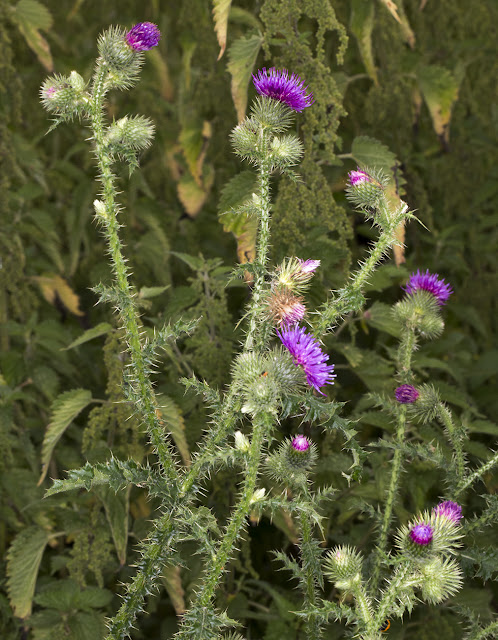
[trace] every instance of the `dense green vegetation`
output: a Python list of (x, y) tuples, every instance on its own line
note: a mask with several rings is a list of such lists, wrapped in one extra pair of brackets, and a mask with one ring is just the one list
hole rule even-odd
[[(369, 282), (365, 311), (348, 317), (324, 342), (338, 373), (329, 397), (345, 403), (339, 429), (303, 428), (316, 443), (320, 454), (314, 477), (317, 486), (333, 485), (338, 490), (324, 511), (324, 547), (350, 543), (367, 554), (373, 549), (389, 476), (395, 427), (389, 413), (378, 408), (378, 399), (393, 392), (398, 329), (390, 310), (409, 274), (418, 268), (440, 273), (455, 291), (444, 312), (445, 330), (439, 339), (422, 344), (412, 363), (418, 382), (432, 382), (469, 436), (463, 447), (471, 469), (488, 461), (496, 447), (498, 350), (495, 346), (498, 278), (496, 207), (498, 187), (496, 82), (498, 62), (493, 26), (498, 22), (498, 9), (494, 1), (400, 0), (276, 0), (217, 2), (202, 0), (143, 4), (129, 0), (107, 3), (20, 0), (0, 6), (0, 198), (0, 438), (1, 500), (0, 629), (3, 639), (97, 639), (105, 636), (104, 618), (117, 612), (122, 585), (133, 575), (138, 545), (159, 515), (158, 497), (132, 486), (116, 494), (110, 487), (43, 497), (47, 489), (68, 470), (110, 459), (156, 462), (151, 447), (125, 399), (121, 381), (128, 358), (111, 304), (100, 304), (96, 285), (112, 281), (104, 241), (92, 218), (98, 190), (94, 160), (87, 150), (88, 127), (76, 122), (45, 134), (50, 124), (38, 101), (39, 88), (48, 72), (67, 74), (74, 68), (90, 79), (98, 34), (110, 25), (152, 20), (164, 34), (157, 50), (149, 52), (139, 85), (132, 91), (108, 95), (107, 115), (144, 114), (156, 124), (155, 140), (132, 175), (121, 166), (122, 237), (145, 328), (151, 334), (169, 321), (201, 319), (195, 332), (167, 350), (157, 366), (156, 389), (163, 401), (159, 411), (186, 466), (209, 418), (209, 407), (178, 381), (193, 374), (220, 390), (228, 383), (232, 359), (243, 339), (242, 309), (250, 294), (246, 281), (230, 278), (233, 264), (254, 258), (254, 220), (223, 214), (253, 190), (253, 176), (232, 152), (228, 136), (254, 95), (249, 72), (264, 66), (290, 69), (306, 79), (316, 103), (297, 119), (296, 131), (305, 146), (299, 182), (284, 175), (273, 180), (272, 260), (294, 255), (322, 260), (308, 298), (316, 310), (330, 289), (340, 288), (377, 233), (345, 200), (346, 175), (358, 163), (382, 167), (391, 177), (390, 197), (402, 197), (420, 220), (400, 230), (406, 247), (385, 261)], [(304, 638), (302, 620), (290, 613), (301, 608), (301, 596), (271, 552), (279, 549), (295, 557), (300, 525), (282, 510), (271, 519), (256, 514), (218, 594), (218, 606), (243, 623), (247, 639)], [(457, 596), (442, 605), (415, 609), (411, 617), (392, 624), (389, 638), (460, 639), (472, 624), (490, 624), (497, 603), (498, 550), (489, 544), (497, 535), (496, 472), (489, 471), (462, 505), (469, 524), (461, 563), (467, 581)], [(452, 449), (438, 424), (413, 424), (409, 440), (412, 447), (393, 514), (398, 524), (432, 505), (445, 493), (444, 472), (427, 452), (436, 449), (449, 461)], [(189, 567), (165, 569), (162, 590), (149, 598), (132, 638), (171, 638), (198, 582), (202, 561), (193, 542), (180, 549)], [(219, 468), (206, 483), (204, 504), (224, 524), (234, 499), (238, 477), (232, 469)], [(278, 426), (281, 438), (296, 431), (302, 419), (289, 417)], [(344, 625), (330, 621), (325, 638), (344, 638)], [(227, 48), (219, 59), (226, 28)], [(336, 598), (329, 584), (324, 597)]]

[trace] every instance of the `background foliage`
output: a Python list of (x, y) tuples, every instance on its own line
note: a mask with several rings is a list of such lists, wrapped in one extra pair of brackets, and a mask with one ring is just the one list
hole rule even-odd
[[(158, 505), (137, 488), (116, 493), (108, 489), (42, 498), (47, 487), (66, 470), (110, 458), (145, 460), (150, 451), (123, 399), (121, 382), (126, 360), (110, 308), (100, 305), (91, 287), (111, 280), (102, 240), (91, 220), (95, 169), (84, 145), (88, 132), (83, 126), (61, 127), (44, 138), (48, 123), (36, 95), (48, 70), (67, 74), (75, 67), (89, 78), (98, 34), (111, 23), (129, 26), (144, 19), (157, 23), (163, 35), (158, 51), (150, 52), (140, 85), (131, 93), (110, 95), (109, 116), (138, 112), (150, 117), (156, 125), (156, 140), (131, 178), (123, 170), (124, 240), (147, 331), (169, 319), (204, 317), (197, 332), (169, 352), (159, 367), (156, 386), (165, 400), (161, 411), (186, 465), (205, 424), (206, 412), (193, 392), (185, 394), (177, 379), (193, 372), (219, 388), (226, 383), (231, 359), (241, 337), (237, 323), (249, 291), (244, 283), (226, 283), (232, 263), (251, 259), (255, 231), (250, 221), (217, 215), (238, 203), (253, 186), (229, 148), (228, 136), (253, 94), (249, 71), (264, 66), (287, 67), (304, 77), (317, 101), (298, 121), (305, 150), (301, 183), (282, 176), (275, 185), (273, 257), (321, 258), (323, 267), (310, 295), (317, 307), (328, 289), (342, 285), (352, 262), (362, 256), (373, 233), (349, 208), (343, 196), (346, 173), (358, 162), (381, 165), (392, 172), (393, 182), (423, 224), (406, 228), (406, 250), (381, 267), (370, 284), (368, 307), (361, 317), (348, 318), (327, 345), (338, 374), (332, 394), (345, 405), (360, 444), (369, 450), (360, 474), (338, 433), (311, 433), (322, 452), (315, 480), (338, 487), (326, 524), (326, 545), (349, 543), (368, 550), (375, 543), (375, 524), (366, 512), (380, 504), (389, 476), (389, 449), (368, 446), (394, 430), (389, 417), (376, 410), (368, 393), (391, 392), (396, 331), (387, 305), (399, 299), (399, 286), (416, 267), (441, 273), (456, 290), (446, 311), (445, 335), (419, 349), (414, 365), (420, 380), (432, 381), (472, 435), (465, 448), (473, 463), (486, 460), (496, 441), (498, 351), (496, 347), (497, 233), (497, 56), (493, 27), (498, 19), (498, 8), (492, 0), (477, 3), (437, 1), (305, 0), (215, 1), (187, 0), (177, 3), (106, 3), (21, 0), (0, 6), (0, 178), (2, 222), (0, 233), (0, 429), (1, 501), (0, 629), (5, 639), (96, 638), (104, 634), (103, 616), (117, 610), (121, 582), (131, 575), (136, 542), (145, 536)], [(294, 591), (270, 553), (277, 548), (292, 554), (298, 531), (288, 515), (272, 519), (256, 518), (219, 596), (219, 605), (248, 625), (248, 638), (301, 637)], [(497, 527), (472, 536), (473, 551), (463, 558), (469, 586), (447, 605), (423, 610), (390, 631), (393, 638), (462, 638), (462, 605), (485, 623), (497, 605), (498, 552), (488, 545)], [(194, 555), (188, 570), (168, 569), (164, 577), (165, 591), (151, 599), (134, 638), (171, 637), (200, 571)], [(440, 474), (430, 463), (415, 457), (406, 471), (395, 513), (401, 522), (442, 494)], [(204, 501), (222, 521), (236, 488), (232, 475), (221, 470), (211, 481)], [(447, 447), (443, 435), (431, 426), (419, 427), (416, 440)], [(468, 517), (483, 510), (485, 500), (474, 495), (464, 507)], [(484, 477), (487, 494), (497, 493), (497, 476)], [(283, 437), (300, 423), (291, 418), (280, 426)], [(344, 638), (342, 627), (331, 624), (327, 638)], [(15, 570), (7, 586), (7, 559)]]

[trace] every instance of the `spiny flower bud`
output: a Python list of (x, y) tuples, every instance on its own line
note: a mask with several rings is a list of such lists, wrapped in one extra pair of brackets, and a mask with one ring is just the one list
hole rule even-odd
[(234, 433), (235, 444), (235, 448), (240, 451), (245, 452), (249, 451), (250, 443), (248, 439), (242, 432), (238, 430)]
[(274, 277), (274, 286), (282, 286), (294, 291), (298, 291), (302, 292), (306, 289), (316, 270), (320, 265), (320, 260), (304, 260), (297, 258), (286, 258), (276, 270)]
[(408, 328), (416, 331), (422, 336), (428, 339), (433, 339), (439, 336), (442, 332), (444, 328), (444, 323), (440, 314), (440, 307), (436, 297), (425, 290), (419, 289), (396, 304), (394, 308), (394, 313), (401, 322)]
[(114, 152), (119, 154), (130, 150), (137, 151), (150, 147), (154, 133), (154, 125), (148, 118), (141, 116), (132, 117), (126, 116), (111, 124), (105, 136), (105, 140), (109, 147), (110, 153)]
[(308, 87), (304, 86), (304, 82), (294, 72), (290, 77), (286, 69), (280, 70), (272, 68), (267, 72), (265, 67), (256, 74), (252, 76), (254, 85), (258, 93), (262, 96), (266, 96), (271, 99), (282, 103), (291, 109), (299, 112), (313, 103), (313, 97), (311, 93), (306, 94)]
[(430, 513), (426, 511), (407, 525), (403, 525), (398, 531), (396, 541), (398, 548), (404, 553), (414, 559), (425, 559), (437, 554), (449, 554), (454, 553), (454, 548), (459, 545), (459, 540), (462, 536), (461, 527), (453, 520), (434, 511)]
[(362, 557), (357, 551), (348, 546), (339, 546), (330, 551), (327, 555), (325, 561), (324, 572), (339, 589), (347, 591), (351, 590), (352, 586), (361, 580), (362, 562)]
[(295, 135), (291, 134), (280, 137), (274, 137), (271, 142), (270, 157), (271, 165), (273, 169), (278, 169), (282, 170), (290, 166), (296, 165), (300, 160), (303, 154), (303, 146), (300, 140)]
[(420, 566), (419, 570), (421, 578), (421, 585), (422, 598), (426, 601), (432, 604), (436, 604), (445, 600), (456, 593), (462, 587), (462, 573), (459, 566), (454, 559), (444, 559), (438, 556)]
[(419, 393), (416, 388), (409, 384), (405, 384), (396, 388), (395, 392), (395, 396), (397, 401), (402, 404), (412, 404), (416, 401), (419, 396)]
[(311, 445), (310, 441), (303, 435), (296, 435), (288, 444), (286, 453), (288, 462), (291, 468), (296, 471), (309, 469), (314, 462), (316, 455), (316, 451)]
[(458, 524), (462, 517), (462, 507), (458, 504), (452, 501), (448, 500), (440, 503), (433, 509), (433, 514), (438, 515)]
[(363, 170), (359, 168), (355, 171), (351, 171), (348, 175), (349, 182), (346, 191), (346, 197), (362, 211), (369, 212), (373, 209), (377, 209), (384, 195), (384, 190), (387, 183), (387, 178), (383, 173), (370, 170)]
[(306, 310), (301, 296), (297, 296), (287, 289), (277, 289), (270, 294), (267, 299), (267, 303), (270, 316), (275, 325), (289, 326), (300, 322), (304, 317)]
[(77, 72), (73, 71), (69, 76), (56, 75), (50, 77), (45, 80), (40, 90), (41, 101), (44, 107), (48, 112), (53, 113), (65, 119), (71, 119), (72, 117), (84, 115), (86, 106), (88, 103), (88, 95), (84, 93), (85, 83), (83, 79)]
[(371, 182), (371, 177), (367, 172), (359, 170), (359, 167), (357, 171), (352, 171), (348, 173), (349, 184), (353, 187), (366, 182)]

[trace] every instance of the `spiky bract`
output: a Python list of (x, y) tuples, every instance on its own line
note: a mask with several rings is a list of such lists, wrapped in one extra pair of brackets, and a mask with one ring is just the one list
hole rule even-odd
[(326, 557), (324, 567), (324, 573), (328, 576), (338, 589), (349, 591), (353, 587), (355, 583), (360, 581), (363, 561), (362, 556), (353, 548), (349, 546), (338, 546), (331, 550)]
[(320, 260), (302, 260), (298, 258), (286, 258), (276, 270), (274, 281), (275, 286), (281, 286), (293, 291), (303, 292), (308, 286), (316, 270), (320, 265)]
[(444, 328), (444, 323), (440, 314), (440, 307), (437, 299), (430, 292), (420, 289), (409, 295), (395, 305), (394, 309), (394, 313), (406, 328), (414, 330), (423, 337), (427, 339), (433, 339), (439, 336), (442, 332)]

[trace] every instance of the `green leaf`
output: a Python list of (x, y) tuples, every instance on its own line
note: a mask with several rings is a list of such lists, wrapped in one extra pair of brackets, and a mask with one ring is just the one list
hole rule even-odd
[(386, 304), (376, 301), (364, 314), (364, 318), (368, 324), (379, 330), (383, 331), (395, 337), (399, 337), (401, 334), (401, 325), (396, 319), (392, 312), (392, 307)]
[(8, 581), (7, 585), (10, 602), (16, 616), (20, 618), (26, 618), (30, 616), (32, 608), (32, 602), (39, 568), (45, 547), (49, 539), (48, 533), (36, 526), (32, 526), (18, 533), (9, 549), (7, 555), (7, 571)]
[(247, 38), (243, 37), (236, 40), (231, 46), (228, 53), (229, 61), (227, 67), (232, 77), (231, 87), (232, 97), (236, 110), (239, 122), (244, 119), (246, 111), (248, 94), (248, 86), (263, 40), (261, 33), (258, 33)]
[(230, 8), (232, 0), (213, 0), (213, 16), (215, 24), (215, 30), (220, 48), (220, 52), (218, 58), (220, 60), (226, 48), (228, 16), (229, 16)]
[(162, 580), (177, 615), (181, 615), (185, 613), (186, 608), (184, 599), (185, 593), (182, 585), (181, 576), (181, 568), (177, 566), (167, 566), (162, 571)]
[(49, 30), (53, 24), (53, 19), (51, 13), (45, 6), (36, 0), (20, 0), (15, 8), (16, 17), (26, 23), (29, 23), (33, 28), (38, 29)]
[(141, 287), (138, 297), (142, 299), (147, 299), (159, 296), (160, 295), (169, 288), (169, 284), (165, 286), (147, 287)]
[(198, 271), (202, 269), (204, 264), (204, 260), (198, 256), (194, 256), (184, 253), (172, 251), (170, 253), (181, 260), (186, 264), (194, 271)]
[(160, 416), (171, 434), (179, 451), (183, 461), (186, 466), (190, 466), (190, 454), (185, 432), (185, 422), (181, 410), (175, 402), (169, 397), (162, 396), (159, 400), (159, 408)]
[(67, 428), (80, 412), (92, 402), (92, 396), (90, 391), (83, 389), (76, 389), (60, 394), (51, 406), (51, 419), (44, 437), (42, 448), (42, 473), (38, 483), (39, 486), (45, 478), (48, 471), (48, 466), (55, 446)]
[(104, 485), (98, 488), (97, 492), (104, 505), (107, 520), (110, 527), (117, 555), (121, 566), (125, 565), (128, 537), (129, 515), (129, 488), (125, 491), (120, 491), (116, 493), (110, 486)]
[(114, 328), (107, 322), (103, 322), (90, 329), (86, 331), (69, 345), (62, 350), (69, 350), (75, 347), (85, 343), (95, 338), (106, 334)]
[(351, 153), (355, 161), (361, 166), (374, 168), (384, 170), (391, 177), (393, 173), (393, 169), (397, 164), (396, 156), (388, 147), (376, 139), (365, 136), (359, 136), (354, 139), (351, 148)]
[(35, 0), (20, 0), (17, 6), (13, 9), (11, 14), (26, 42), (36, 55), (38, 59), (48, 72), (53, 72), (53, 62), (48, 42), (37, 29), (49, 29), (52, 24), (52, 16), (45, 6)]
[(233, 233), (237, 241), (237, 251), (239, 262), (243, 263), (253, 261), (255, 254), (255, 247), (258, 224), (258, 217), (251, 214), (252, 195), (256, 188), (256, 175), (250, 171), (243, 171), (232, 178), (223, 188), (219, 204), (219, 211), (224, 230)]
[(378, 79), (372, 49), (372, 34), (374, 22), (375, 4), (370, 0), (352, 0), (351, 5), (351, 13), (350, 24), (351, 30), (357, 41), (361, 56), (367, 72), (375, 85), (378, 85)]

